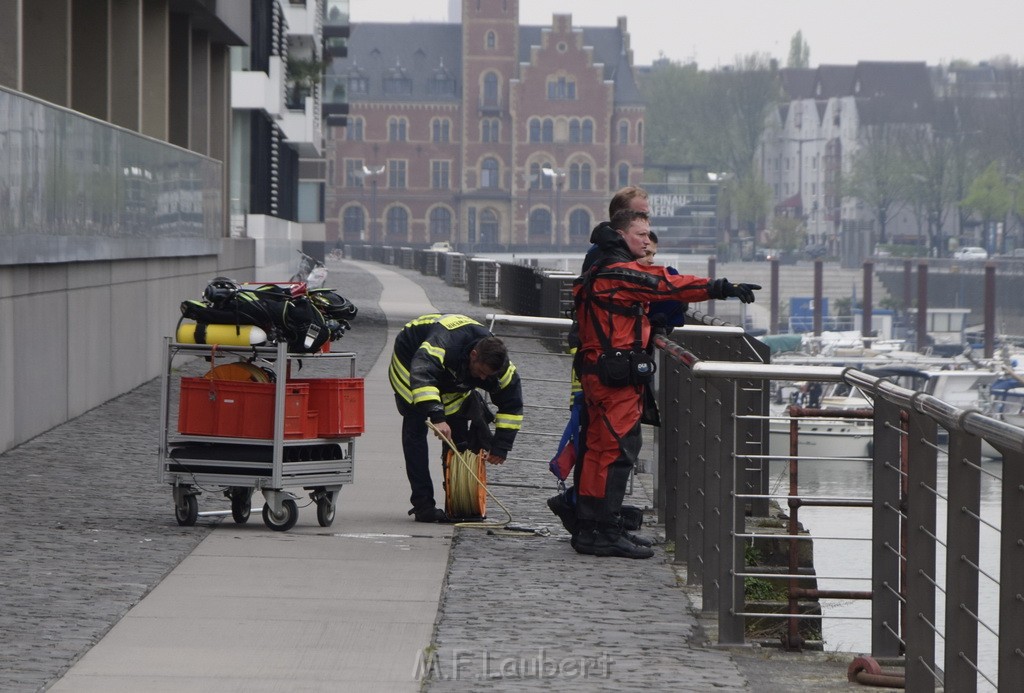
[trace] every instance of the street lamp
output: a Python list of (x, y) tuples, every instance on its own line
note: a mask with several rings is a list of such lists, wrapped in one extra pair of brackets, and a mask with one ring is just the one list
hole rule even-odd
[(554, 245), (556, 249), (560, 247), (562, 238), (561, 227), (560, 203), (562, 187), (566, 176), (566, 170), (559, 168), (553, 168), (546, 166), (540, 170), (544, 175), (552, 179), (554, 183), (555, 208), (554, 241)]
[(362, 167), (363, 179), (369, 178), (371, 183), (371, 209), (370, 238), (371, 244), (380, 243), (379, 235), (374, 233), (374, 224), (377, 220), (377, 208), (376, 204), (377, 192), (377, 176), (383, 174), (386, 168), (384, 164), (370, 167), (365, 165)]

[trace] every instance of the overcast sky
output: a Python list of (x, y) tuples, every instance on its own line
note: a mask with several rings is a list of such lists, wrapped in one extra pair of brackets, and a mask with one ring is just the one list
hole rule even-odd
[[(649, 64), (661, 55), (676, 61), (695, 61), (704, 69), (733, 64), (737, 55), (767, 53), (785, 63), (792, 36), (799, 30), (810, 47), (810, 64), (852, 64), (860, 60), (911, 60), (936, 65), (961, 58), (976, 62), (1007, 55), (1024, 64), (1024, 0), (716, 0), (519, 0), (521, 24), (550, 26), (552, 13), (571, 14), (576, 26), (614, 26), (618, 17), (625, 14), (637, 65)], [(449, 0), (351, 0), (351, 22), (374, 22), (447, 21)]]

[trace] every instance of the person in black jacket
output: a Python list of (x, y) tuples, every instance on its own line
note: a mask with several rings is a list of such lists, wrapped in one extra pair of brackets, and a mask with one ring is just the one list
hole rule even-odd
[(478, 408), (475, 393), (477, 388), (487, 391), (498, 410), (495, 419), (495, 429), (487, 459), (492, 464), (502, 464), (511, 449), (522, 421), (523, 402), (519, 375), (510, 360), (504, 343), (476, 321), (464, 315), (428, 314), (415, 319), (405, 325), (396, 338), (389, 373), (399, 412), (403, 417), (402, 440), (407, 474), (410, 483), (412, 508), (409, 513), (419, 522), (445, 522), (450, 518), (435, 504), (433, 484), (430, 474), (426, 421), (430, 421), (437, 427), (437, 435), (452, 438), (453, 432), (449, 419), (468, 418)]

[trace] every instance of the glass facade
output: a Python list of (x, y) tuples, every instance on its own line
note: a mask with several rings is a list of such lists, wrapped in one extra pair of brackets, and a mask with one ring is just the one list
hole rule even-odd
[(167, 144), (0, 88), (0, 264), (38, 263), (207, 254), (217, 254), (223, 232), (222, 186), (223, 168), (220, 162)]

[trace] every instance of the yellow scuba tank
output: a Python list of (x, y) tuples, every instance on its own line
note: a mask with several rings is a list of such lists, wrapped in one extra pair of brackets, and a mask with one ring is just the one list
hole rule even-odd
[(266, 332), (257, 326), (247, 325), (211, 324), (195, 323), (188, 324), (182, 323), (178, 328), (176, 334), (176, 342), (186, 344), (214, 344), (236, 346), (246, 346), (264, 344), (268, 338)]

